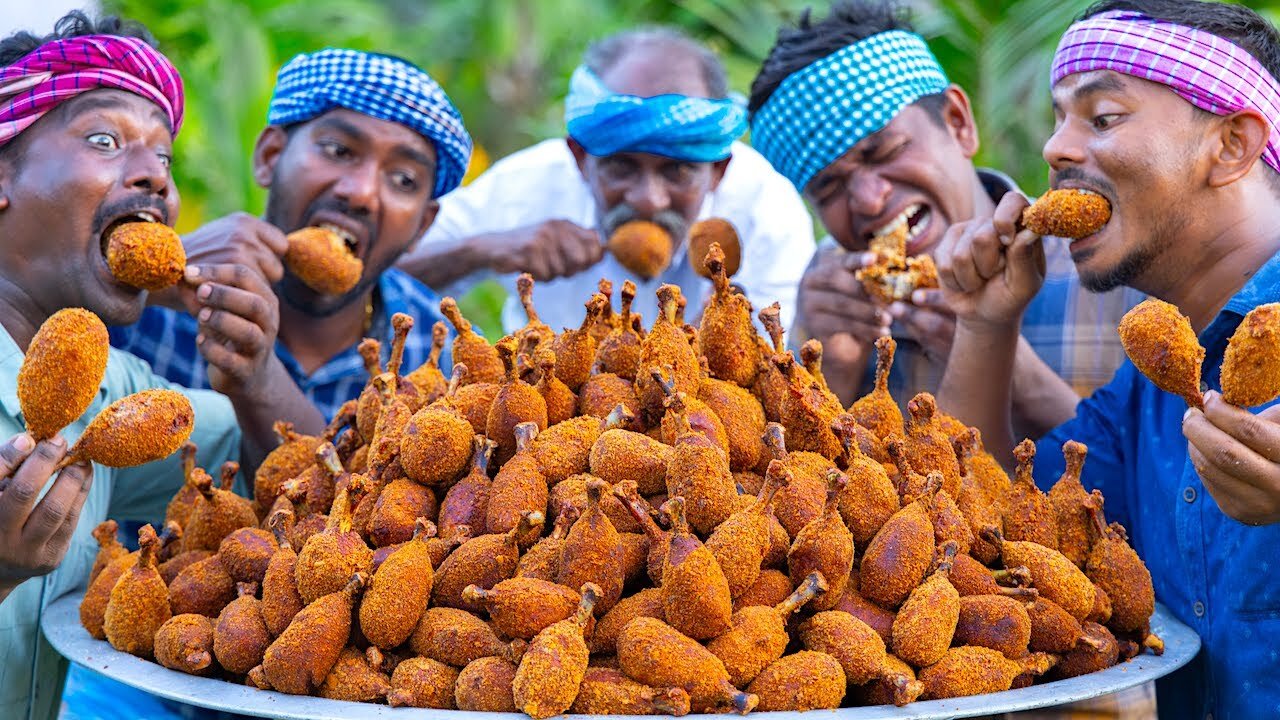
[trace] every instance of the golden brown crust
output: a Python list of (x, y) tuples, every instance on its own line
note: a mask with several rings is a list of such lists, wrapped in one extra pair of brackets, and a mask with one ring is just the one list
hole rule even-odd
[(1137, 368), (1160, 389), (1182, 397), (1190, 407), (1203, 408), (1200, 386), (1201, 368), (1206, 350), (1201, 346), (1188, 318), (1173, 305), (1155, 298), (1149, 298), (1125, 313), (1118, 328), (1121, 341), (1127, 355)]
[(17, 378), (17, 394), (28, 431), (38, 440), (49, 438), (84, 414), (96, 396), (105, 374), (108, 357), (109, 339), (106, 327), (98, 317), (90, 311), (78, 308), (66, 308), (55, 313), (42, 324), (29, 344)]
[(608, 240), (608, 249), (623, 267), (645, 280), (650, 280), (663, 272), (670, 264), (673, 251), (673, 240), (661, 226), (647, 221), (630, 221), (618, 227)]
[(1242, 407), (1254, 407), (1268, 403), (1280, 395), (1280, 304), (1272, 303), (1255, 307), (1245, 316), (1228, 343), (1221, 370), (1221, 383), (1224, 401)]
[(689, 231), (688, 255), (694, 260), (693, 265), (696, 272), (703, 277), (711, 278), (713, 274), (704, 260), (713, 244), (719, 244), (724, 256), (723, 263), (725, 276), (733, 277), (741, 266), (741, 244), (737, 231), (728, 220), (721, 218), (708, 218), (693, 224)]
[(152, 222), (131, 222), (118, 225), (109, 236), (106, 253), (108, 266), (117, 280), (142, 290), (153, 292), (176, 285), (182, 278), (186, 268), (186, 256), (181, 239), (170, 226)]
[(287, 235), (288, 247), (284, 258), (285, 266), (312, 290), (325, 295), (341, 295), (351, 290), (358, 283), (363, 272), (363, 262), (352, 254), (342, 239), (335, 233), (325, 228), (305, 227)]
[(1025, 227), (1040, 235), (1076, 239), (1087, 237), (1099, 231), (1110, 220), (1111, 210), (1109, 202), (1099, 194), (1081, 189), (1060, 189), (1048, 191), (1023, 211), (1022, 222)]
[(100, 412), (89, 425), (68, 454), (68, 459), (90, 460), (109, 467), (132, 467), (165, 458), (180, 448), (188, 439), (193, 429), (194, 413), (189, 400), (181, 393), (165, 389), (151, 389), (132, 394), (116, 401)]

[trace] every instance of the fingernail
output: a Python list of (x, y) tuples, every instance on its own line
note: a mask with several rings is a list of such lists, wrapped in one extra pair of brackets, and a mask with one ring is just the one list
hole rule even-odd
[(59, 433), (48, 439), (48, 442), (55, 446), (55, 447), (62, 448), (66, 446), (66, 441), (64, 437)]
[(204, 300), (208, 299), (212, 292), (212, 287), (206, 284), (200, 286), (197, 291), (196, 294), (199, 299)]
[(999, 235), (1000, 242), (1004, 246), (1010, 246), (1013, 242), (1013, 237), (1003, 234)]
[(906, 305), (900, 301), (894, 301), (889, 307), (889, 313), (895, 318), (901, 318), (907, 311)]
[(199, 267), (192, 265), (188, 265), (185, 269), (185, 276), (187, 280), (194, 280), (198, 278), (200, 274)]
[(1189, 419), (1194, 411), (1194, 408), (1188, 407), (1184, 413), (1182, 420), (1183, 424)]
[(21, 452), (30, 452), (35, 446), (34, 440), (30, 434), (25, 432), (20, 434), (15, 438), (14, 443), (15, 447)]
[(196, 345), (202, 345), (205, 341), (205, 336), (202, 334), (198, 334), (196, 337)]
[(926, 302), (927, 298), (927, 293), (923, 290), (914, 290), (911, 296), (911, 301), (915, 304), (922, 304)]
[(210, 319), (212, 312), (210, 308), (206, 307), (200, 310), (198, 314), (198, 319), (202, 322), (206, 322)]

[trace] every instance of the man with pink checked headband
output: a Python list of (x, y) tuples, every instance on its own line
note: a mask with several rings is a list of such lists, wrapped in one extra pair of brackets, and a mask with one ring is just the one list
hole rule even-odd
[(200, 308), (201, 353), (219, 372), (214, 391), (177, 388), (154, 374), (148, 364), (126, 352), (110, 349), (101, 388), (86, 414), (55, 435), (37, 442), (25, 429), (15, 385), (24, 354), (40, 324), (59, 309), (81, 306), (111, 325), (133, 323), (143, 309), (148, 293), (121, 283), (111, 273), (104, 258), (105, 236), (121, 221), (175, 222), (181, 204), (170, 171), (174, 141), (183, 120), (184, 95), (178, 70), (150, 44), (145, 28), (113, 18), (93, 20), (75, 11), (58, 22), (53, 33), (43, 37), (21, 32), (0, 40), (0, 480), (0, 614), (0, 716), (7, 718), (56, 718), (67, 664), (40, 635), (40, 619), (47, 605), (85, 583), (97, 550), (92, 528), (108, 517), (143, 522), (164, 516), (166, 499), (180, 488), (182, 475), (177, 456), (131, 469), (76, 463), (57, 473), (57, 465), (92, 417), (107, 404), (138, 390), (161, 387), (184, 393), (192, 405), (196, 424), (190, 440), (198, 446), (200, 465), (213, 468), (238, 458), (249, 477), (267, 448), (274, 446), (271, 422), (280, 417), (310, 419), (308, 433), (318, 430), (324, 422), (288, 378), (273, 350), (279, 316), (269, 282), (250, 267), (192, 261), (183, 291), (191, 293)]
[[(1126, 361), (1110, 383), (1079, 404), (1075, 417), (1039, 439), (1035, 479), (1046, 490), (1064, 470), (1060, 447), (1071, 438), (1090, 448), (1082, 481), (1105, 494), (1107, 520), (1121, 520), (1151, 573), (1157, 599), (1201, 636), (1204, 650), (1190, 665), (1157, 684), (1159, 717), (1235, 718), (1280, 717), (1280, 584), (1271, 565), (1280, 540), (1280, 406), (1246, 409), (1222, 401), (1219, 369), (1227, 342), (1249, 310), (1280, 298), (1280, 34), (1256, 13), (1241, 6), (1185, 0), (1107, 0), (1093, 6), (1065, 33), (1053, 62), (1052, 87), (1057, 126), (1043, 149), (1053, 187), (1090, 189), (1111, 203), (1112, 219), (1100, 232), (1072, 243), (1071, 254), (1085, 286), (1100, 290), (1125, 285), (1174, 304), (1189, 317), (1206, 351), (1204, 409), (1189, 409), (1182, 399), (1161, 391)], [(1013, 192), (1004, 197), (992, 220), (952, 226), (935, 254), (945, 292), (958, 317), (955, 341), (938, 402), (982, 430), (988, 449), (1007, 461), (1012, 447), (1009, 382), (1020, 317), (1042, 282), (1043, 254), (1039, 238), (1018, 225), (1026, 200)], [(1142, 642), (1145, 628), (1113, 628), (1118, 635)]]

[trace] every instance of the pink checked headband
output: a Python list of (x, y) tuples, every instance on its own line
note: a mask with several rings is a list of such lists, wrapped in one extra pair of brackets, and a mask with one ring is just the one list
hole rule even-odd
[(1109, 70), (1165, 85), (1196, 107), (1216, 115), (1225, 115), (1246, 109), (1257, 110), (1270, 124), (1270, 138), (1261, 159), (1274, 170), (1280, 173), (1280, 131), (1275, 123), (1280, 119), (1280, 83), (1246, 50), (1219, 36), (1194, 28), (1156, 20), (1132, 11), (1113, 11), (1092, 17), (1071, 26), (1063, 36), (1053, 60), (1051, 82), (1054, 86), (1065, 76), (1097, 70)]
[(183, 85), (179, 73), (167, 58), (140, 39), (105, 35), (89, 35), (46, 43), (9, 66), (0, 69), (0, 146), (7, 143), (59, 104), (91, 90), (109, 88), (132, 92), (157, 104), (168, 117), (171, 131), (176, 135), (182, 123), (184, 106)]

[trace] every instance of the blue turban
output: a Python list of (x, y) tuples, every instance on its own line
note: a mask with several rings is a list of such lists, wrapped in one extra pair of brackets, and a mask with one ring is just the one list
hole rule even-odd
[(906, 106), (924, 96), (944, 92), (950, 83), (922, 37), (898, 29), (872, 35), (819, 60), (788, 76), (752, 118), (752, 145), (801, 192), (813, 176), (846, 153), (862, 139), (884, 128)]
[(433, 197), (439, 197), (459, 186), (468, 166), (473, 143), (464, 126), (461, 115), (441, 88), (427, 73), (406, 61), (390, 56), (344, 49), (329, 48), (310, 54), (299, 54), (280, 70), (268, 113), (268, 124), (287, 125), (312, 119), (336, 107), (341, 107), (379, 119), (401, 124), (419, 133), (435, 146), (437, 159)]
[(746, 131), (746, 112), (740, 99), (710, 99), (671, 94), (645, 98), (611, 92), (596, 75), (583, 65), (573, 72), (566, 104), (566, 122), (569, 135), (591, 154), (599, 157), (621, 152), (646, 153), (689, 162), (712, 162), (727, 159), (731, 154), (731, 144)]

